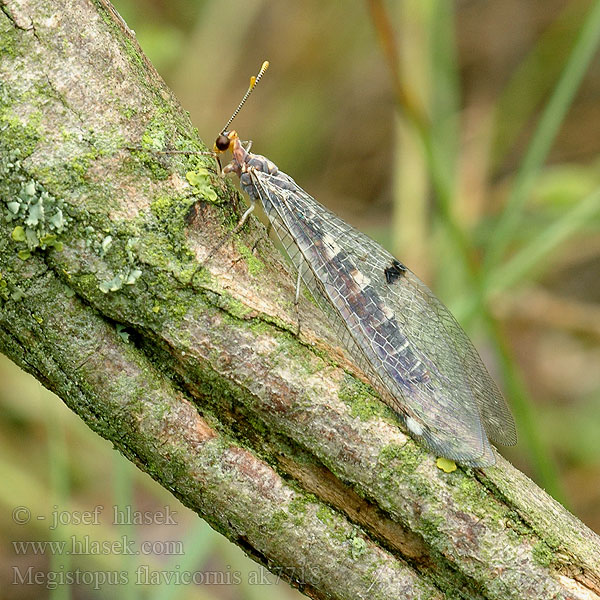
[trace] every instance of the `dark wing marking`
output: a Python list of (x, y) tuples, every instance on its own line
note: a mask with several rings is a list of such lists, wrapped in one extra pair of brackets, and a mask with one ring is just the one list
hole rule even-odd
[[(505, 403), (468, 338), (449, 312), (420, 280), (374, 241), (350, 226), (320, 205), (281, 171), (274, 175), (251, 170), (251, 183), (295, 267), (301, 269), (303, 280), (332, 322), (341, 341), (384, 398), (403, 418), (409, 430), (439, 454), (476, 466), (487, 466), (496, 461), (486, 436), (503, 443), (514, 443), (516, 437), (512, 417)], [(400, 272), (391, 285), (385, 272), (390, 266)]]
[(392, 259), (392, 264), (384, 269), (384, 273), (386, 280), (387, 284), (392, 284), (405, 274), (407, 270), (406, 266), (396, 259)]
[[(459, 379), (464, 379), (479, 409), (486, 433), (490, 439), (504, 445), (515, 445), (517, 438), (514, 420), (506, 402), (487, 370), (471, 341), (449, 310), (440, 302), (426, 285), (407, 268), (403, 277), (397, 281), (397, 285), (389, 285), (381, 279), (375, 281), (374, 285), (384, 301), (397, 314), (405, 312), (413, 316), (402, 320), (404, 333), (426, 352), (431, 361), (444, 366), (444, 371), (448, 376)], [(366, 270), (377, 268), (384, 257), (375, 252), (383, 253), (390, 259), (391, 255), (372, 240), (363, 234), (353, 229), (344, 239), (344, 243), (365, 245), (366, 253), (362, 254), (367, 265)]]

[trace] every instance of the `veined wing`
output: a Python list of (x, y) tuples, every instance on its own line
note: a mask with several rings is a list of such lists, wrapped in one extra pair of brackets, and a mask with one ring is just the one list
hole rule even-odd
[(495, 458), (486, 436), (504, 443), (515, 442), (514, 424), (508, 408), (467, 337), (449, 312), (417, 277), (405, 268), (389, 271), (396, 263), (391, 255), (368, 237), (353, 228), (318, 203), (282, 172), (274, 174), (252, 171), (252, 182), (277, 233), (304, 281), (335, 326), (340, 339), (384, 398), (404, 419), (408, 429), (439, 454), (476, 466), (494, 464)]

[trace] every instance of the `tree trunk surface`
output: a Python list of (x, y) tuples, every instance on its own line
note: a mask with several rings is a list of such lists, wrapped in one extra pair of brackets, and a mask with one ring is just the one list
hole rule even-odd
[(106, 0), (0, 0), (0, 254), (0, 350), (56, 394), (94, 430), (254, 559), (314, 598), (600, 599), (600, 538), (505, 460), (486, 470), (460, 469), (448, 474), (436, 467), (435, 458), (404, 435), (396, 418), (361, 380), (309, 299), (300, 299), (300, 335), (294, 305), (294, 281), (255, 218), (238, 233), (232, 232), (243, 206), (234, 186), (219, 176), (211, 156), (160, 153), (166, 149), (205, 150), (187, 115), (141, 51), (132, 33)]

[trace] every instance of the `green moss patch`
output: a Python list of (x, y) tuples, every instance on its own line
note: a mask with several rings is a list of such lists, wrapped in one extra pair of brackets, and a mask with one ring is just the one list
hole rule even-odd
[(350, 406), (351, 415), (358, 418), (362, 421), (366, 421), (371, 419), (375, 416), (391, 416), (391, 410), (374, 396), (372, 388), (349, 374), (345, 374), (343, 381), (338, 393), (338, 398)]

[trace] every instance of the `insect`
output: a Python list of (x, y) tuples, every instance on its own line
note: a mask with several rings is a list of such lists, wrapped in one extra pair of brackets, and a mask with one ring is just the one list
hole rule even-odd
[(216, 139), (215, 152), (231, 151), (233, 159), (222, 171), (238, 175), (241, 187), (250, 196), (251, 206), (242, 219), (242, 223), (259, 200), (297, 273), (297, 295), (302, 281), (313, 296), (331, 324), (339, 340), (387, 404), (400, 416), (410, 434), (438, 455), (475, 467), (491, 466), (497, 461), (490, 440), (505, 445), (516, 444), (516, 429), (510, 410), (471, 342), (451, 313), (407, 267), (374, 241), (322, 206), (266, 157), (250, 153), (233, 130), (226, 130), (269, 65), (264, 63), (233, 115)]

